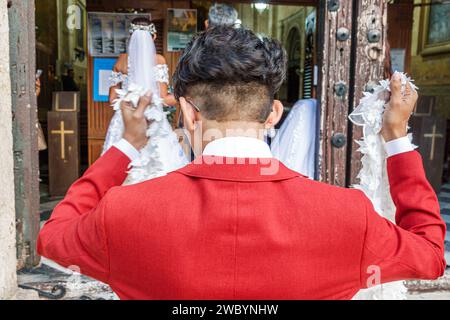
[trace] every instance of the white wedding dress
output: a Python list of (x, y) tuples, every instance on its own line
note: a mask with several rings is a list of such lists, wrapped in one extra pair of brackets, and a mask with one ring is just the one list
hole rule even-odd
[(136, 30), (130, 40), (128, 60), (128, 75), (113, 72), (110, 78), (110, 86), (121, 84), (121, 89), (116, 90), (119, 97), (114, 102), (113, 106), (115, 113), (111, 121), (106, 138), (103, 152), (107, 151), (117, 142), (123, 138), (124, 126), (122, 115), (120, 108), (121, 102), (125, 99), (131, 100), (135, 106), (141, 96), (150, 90), (153, 94), (152, 103), (144, 113), (150, 124), (147, 133), (149, 140), (147, 146), (140, 150), (140, 157), (131, 163), (125, 185), (135, 184), (152, 179), (160, 177), (177, 170), (188, 164), (188, 160), (183, 151), (178, 139), (169, 122), (163, 108), (163, 102), (159, 93), (159, 83), (169, 83), (168, 69), (167, 65), (156, 64), (156, 49), (151, 34), (144, 30)]

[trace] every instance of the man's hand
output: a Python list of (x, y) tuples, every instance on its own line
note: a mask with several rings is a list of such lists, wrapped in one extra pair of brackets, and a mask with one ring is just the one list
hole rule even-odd
[(391, 99), (389, 105), (385, 110), (383, 123), (382, 134), (386, 142), (401, 138), (407, 136), (407, 130), (408, 122), (413, 112), (418, 99), (418, 95), (417, 92), (413, 91), (409, 83), (406, 85), (405, 94), (403, 95), (401, 91), (402, 85), (399, 73), (395, 73), (391, 82)]
[(124, 101), (121, 103), (121, 107), (124, 123), (125, 128), (123, 137), (138, 150), (140, 150), (145, 147), (148, 142), (148, 138), (146, 133), (148, 128), (148, 123), (146, 118), (144, 114), (147, 108), (152, 102), (152, 95), (150, 91), (146, 95), (140, 98), (137, 108), (134, 108), (130, 101)]

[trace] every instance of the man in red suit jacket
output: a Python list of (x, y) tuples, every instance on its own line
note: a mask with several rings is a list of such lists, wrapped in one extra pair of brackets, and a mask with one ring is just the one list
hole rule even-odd
[[(106, 283), (123, 299), (351, 299), (361, 288), (401, 279), (435, 279), (444, 273), (444, 246), (445, 224), (442, 220), (436, 196), (426, 179), (420, 155), (414, 150), (406, 137), (406, 126), (418, 96), (409, 89), (403, 97), (399, 79), (393, 79), (391, 103), (385, 114), (383, 132), (389, 157), (387, 162), (392, 196), (398, 210), (395, 225), (378, 215), (368, 199), (360, 191), (335, 187), (310, 180), (291, 170), (272, 158), (269, 147), (255, 133), (272, 127), (279, 121), (283, 109), (281, 103), (272, 99), (286, 76), (286, 55), (278, 42), (260, 38), (246, 29), (213, 28), (195, 37), (183, 55), (174, 77), (175, 91), (182, 108), (186, 128), (191, 132), (203, 130), (204, 135), (192, 134), (192, 143), (204, 153), (187, 167), (163, 177), (136, 185), (123, 187), (129, 165), (142, 146), (146, 144), (144, 111), (150, 103), (150, 98), (144, 96), (135, 110), (125, 103), (122, 107), (125, 125), (124, 139), (98, 160), (70, 190), (40, 233), (38, 247), (40, 253), (64, 266), (77, 265), (83, 273)], [(204, 149), (197, 146), (202, 142), (209, 142)]]

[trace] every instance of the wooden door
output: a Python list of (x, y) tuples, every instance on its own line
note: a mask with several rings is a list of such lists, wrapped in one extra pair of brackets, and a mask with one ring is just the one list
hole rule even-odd
[(388, 21), (388, 43), (391, 51), (393, 52), (397, 50), (400, 55), (404, 54), (403, 64), (404, 66), (403, 70), (394, 70), (410, 73), (411, 55), (411, 47), (413, 23), (413, 17), (414, 5), (412, 0), (402, 0), (388, 5), (388, 15), (387, 13)]
[[(345, 141), (348, 132), (348, 124), (347, 117), (349, 110), (350, 97), (349, 90), (351, 82), (350, 66), (351, 62), (351, 49), (352, 39), (351, 32), (353, 24), (353, 1), (326, 1), (320, 3), (318, 20), (319, 24), (319, 38), (322, 49), (319, 54), (320, 74), (319, 96), (321, 108), (320, 146), (319, 161), (320, 180), (336, 185), (345, 186), (346, 182), (346, 174), (347, 148)], [(337, 30), (346, 31), (348, 35), (347, 39), (337, 40)]]
[(422, 156), (425, 170), (428, 180), (438, 195), (440, 193), (442, 184), (444, 161), (446, 157), (445, 153), (445, 149), (447, 129), (447, 119), (437, 116), (414, 116), (412, 120), (414, 143), (419, 146), (419, 151)]
[(109, 124), (114, 113), (114, 110), (109, 105), (109, 103), (99, 102), (94, 102), (92, 91), (93, 86), (92, 82), (93, 76), (93, 58), (89, 56), (88, 68), (89, 72), (87, 86), (88, 84), (88, 157), (89, 165), (93, 164), (101, 155), (107, 131)]

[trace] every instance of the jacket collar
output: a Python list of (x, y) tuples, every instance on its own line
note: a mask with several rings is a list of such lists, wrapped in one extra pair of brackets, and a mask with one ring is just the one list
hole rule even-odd
[(237, 158), (214, 156), (204, 156), (196, 159), (189, 165), (177, 171), (177, 172), (187, 176), (206, 179), (227, 181), (246, 182), (281, 181), (304, 176), (289, 169), (276, 159), (272, 158)]
[(203, 156), (217, 156), (224, 157), (247, 158), (273, 158), (272, 153), (270, 148), (268, 144), (261, 140), (255, 138), (243, 137), (228, 137), (220, 139), (213, 141), (208, 144), (203, 152)]

